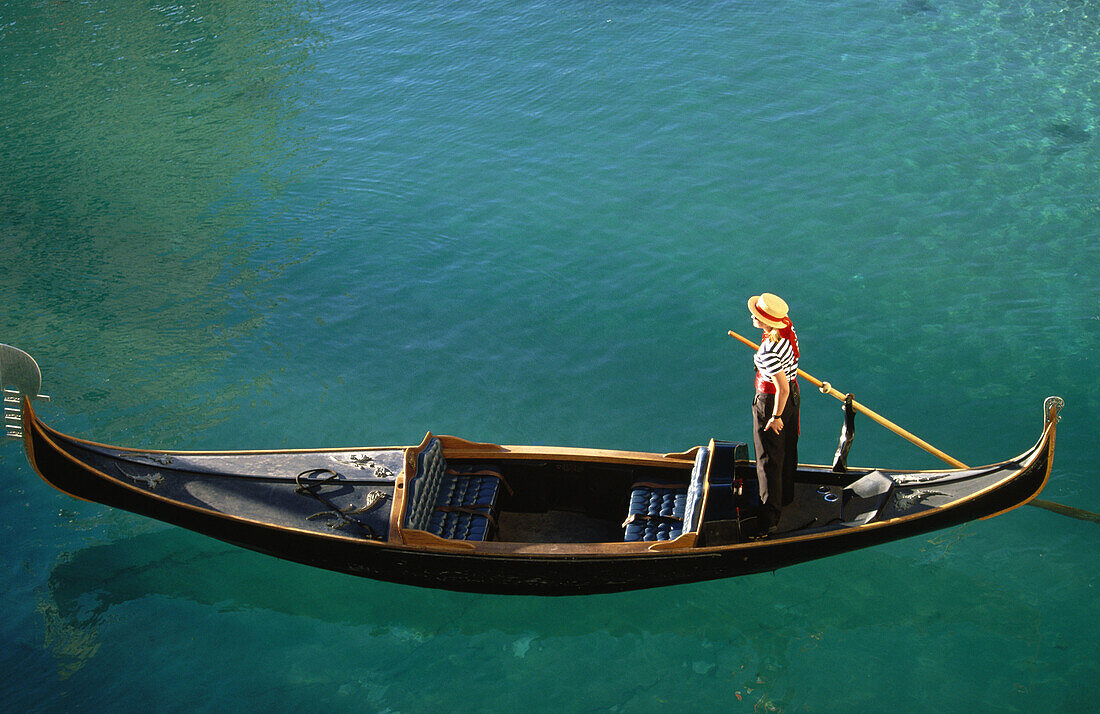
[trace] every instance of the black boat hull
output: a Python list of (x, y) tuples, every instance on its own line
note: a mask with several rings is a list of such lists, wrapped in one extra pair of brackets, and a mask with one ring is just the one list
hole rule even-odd
[(917, 535), (1001, 513), (1026, 503), (1043, 489), (1052, 465), (1057, 408), (1048, 412), (1043, 434), (1034, 447), (1017, 458), (987, 468), (997, 479), (977, 492), (947, 505), (861, 526), (768, 540), (688, 548), (622, 551), (611, 548), (564, 548), (559, 554), (543, 548), (527, 554), (523, 549), (439, 548), (424, 544), (358, 538), (339, 533), (316, 532), (197, 507), (167, 498), (108, 474), (76, 456), (85, 442), (63, 435), (40, 422), (27, 401), (24, 405), (24, 440), (32, 465), (48, 483), (71, 496), (140, 514), (275, 557), (368, 578), (425, 587), (474, 592), (525, 595), (574, 595), (615, 592), (680, 584), (758, 573)]

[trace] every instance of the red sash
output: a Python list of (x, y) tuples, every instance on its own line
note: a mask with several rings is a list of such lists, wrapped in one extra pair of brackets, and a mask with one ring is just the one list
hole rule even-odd
[[(757, 370), (755, 373), (755, 386), (757, 393), (772, 394), (776, 394), (777, 390), (774, 384), (770, 379), (766, 378)], [(793, 379), (789, 382), (793, 384), (796, 380)]]

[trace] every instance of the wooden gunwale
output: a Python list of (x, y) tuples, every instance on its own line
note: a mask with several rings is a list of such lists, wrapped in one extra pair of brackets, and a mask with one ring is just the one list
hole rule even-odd
[[(320, 453), (349, 450), (365, 451), (379, 450), (383, 447), (355, 449), (313, 449), (266, 451), (167, 451), (117, 447), (68, 436), (49, 427), (37, 417), (28, 399), (24, 398), (24, 438), (29, 461), (40, 477), (53, 487), (76, 499), (90, 500), (63, 489), (43, 474), (35, 454), (35, 435), (59, 454), (85, 472), (143, 498), (176, 508), (262, 529), (307, 535), (311, 538), (354, 543), (366, 547), (453, 554), (469, 557), (485, 556), (548, 559), (574, 559), (696, 556), (822, 540), (855, 533), (867, 533), (955, 510), (1011, 482), (1043, 455), (1053, 449), (1057, 418), (1049, 420), (1038, 442), (1018, 457), (979, 468), (914, 471), (880, 469), (885, 473), (944, 473), (993, 469), (1018, 461), (1020, 465), (997, 482), (955, 501), (933, 509), (853, 528), (729, 545), (693, 547), (694, 539), (657, 542), (563, 543), (470, 542), (423, 538), (418, 531), (403, 531), (412, 537), (403, 543), (400, 528), (393, 528), (394, 518), (399, 523), (404, 503), (404, 483), (415, 471), (416, 455), (428, 444), (431, 434), (417, 447), (387, 447), (406, 450), (406, 466), (396, 479), (389, 541), (371, 541), (335, 533), (324, 533), (269, 523), (179, 502), (148, 491), (109, 475), (76, 458), (57, 444), (53, 435), (80, 444), (138, 454), (219, 455), (263, 455), (281, 453)], [(670, 456), (650, 453), (552, 447), (519, 447), (486, 445), (454, 439), (449, 455), (458, 458), (482, 458), (526, 460), (541, 459), (658, 465), (689, 469), (693, 466), (679, 454)], [(1049, 479), (1053, 461), (1049, 457), (1041, 485), (1026, 499), (1008, 508), (980, 517), (986, 519), (1022, 506), (1037, 496)], [(809, 466), (810, 470), (829, 468)]]
[[(502, 445), (470, 441), (447, 435), (438, 435), (444, 446), (445, 454), (463, 459), (535, 460), (605, 462), (690, 468), (700, 445), (683, 452), (665, 453), (599, 449), (580, 447)], [(29, 401), (25, 398), (24, 419), (37, 420), (46, 428), (75, 443), (87, 446), (137, 454), (176, 455), (186, 457), (209, 456), (257, 456), (281, 454), (316, 454), (365, 451), (407, 451), (418, 447), (406, 445), (242, 450), (173, 450), (126, 447), (103, 443), (65, 434), (50, 427), (38, 418)], [(950, 473), (956, 471), (981, 470), (997, 466), (998, 463), (964, 469), (898, 469), (849, 466), (846, 473), (834, 472), (829, 464), (799, 464), (799, 470), (840, 477), (852, 474), (864, 474), (875, 470), (888, 474)]]

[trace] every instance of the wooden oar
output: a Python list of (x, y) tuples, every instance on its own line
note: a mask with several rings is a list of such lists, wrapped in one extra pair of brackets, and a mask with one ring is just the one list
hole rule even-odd
[[(968, 468), (966, 465), (873, 411), (853, 399), (852, 405), (855, 409), (869, 418), (944, 461), (958, 468)], [(827, 382), (821, 381), (801, 369), (797, 369), (798, 375), (817, 386), (822, 393), (832, 396), (843, 402), (847, 395), (840, 392), (834, 388)], [(728, 334), (755, 350), (759, 348), (759, 345), (730, 330)]]
[(1033, 499), (1027, 504), (1063, 515), (1077, 519), (1096, 523), (1100, 523), (1100, 514), (1050, 501), (1039, 499)]
[[(895, 433), (951, 465), (964, 469), (969, 467), (876, 413), (853, 399), (852, 404), (855, 409)], [(1100, 524), (1100, 514), (1040, 499), (1033, 499), (1028, 504), (1070, 517)], [(799, 368), (797, 374), (817, 386), (822, 393), (830, 395), (843, 402), (847, 397), (826, 382), (821, 381)], [(760, 346), (731, 330), (727, 333), (754, 350)]]

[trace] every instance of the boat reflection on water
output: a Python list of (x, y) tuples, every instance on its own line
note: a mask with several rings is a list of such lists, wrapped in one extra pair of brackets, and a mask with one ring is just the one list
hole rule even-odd
[[(381, 641), (420, 644), (438, 637), (492, 635), (503, 659), (516, 656), (533, 643), (570, 651), (576, 638), (611, 639), (615, 648), (642, 649), (655, 638), (689, 642), (701, 648), (733, 649), (737, 656), (785, 668), (792, 652), (819, 646), (823, 632), (886, 631), (954, 623), (992, 632), (1002, 632), (1008, 623), (1037, 622), (1035, 607), (1007, 592), (1000, 584), (951, 567), (947, 553), (965, 535), (963, 527), (928, 536), (917, 554), (907, 545), (900, 556), (881, 548), (810, 563), (800, 568), (738, 579), (581, 598), (495, 597), (408, 587), (327, 572), (245, 551), (206, 537), (176, 529), (163, 529), (81, 549), (55, 564), (38, 607), (43, 618), (46, 640), (62, 678), (75, 673), (98, 655), (100, 627), (114, 615), (146, 607), (163, 607), (162, 599), (192, 603), (211, 611), (213, 618), (260, 611), (346, 628), (356, 647), (364, 650)], [(753, 613), (753, 617), (730, 617), (730, 607), (735, 601), (737, 612)], [(638, 618), (636, 613), (661, 611), (662, 617)]]

